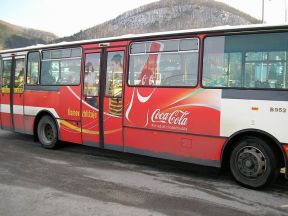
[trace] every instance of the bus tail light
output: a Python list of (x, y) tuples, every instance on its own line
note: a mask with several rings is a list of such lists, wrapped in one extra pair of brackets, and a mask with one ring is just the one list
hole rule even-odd
[[(287, 160), (286, 162), (286, 167), (282, 169), (281, 168), (281, 172), (285, 174), (286, 179), (288, 179), (288, 162)], [(288, 161), (288, 145), (288, 144), (284, 144), (283, 147), (286, 154), (286, 157)]]
[(287, 157), (288, 159), (288, 144), (284, 144), (283, 146)]

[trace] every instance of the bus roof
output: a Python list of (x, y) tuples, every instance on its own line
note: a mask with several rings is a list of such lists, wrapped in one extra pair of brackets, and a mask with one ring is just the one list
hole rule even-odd
[(69, 42), (63, 42), (45, 45), (41, 44), (20, 48), (6, 50), (0, 51), (0, 54), (21, 52), (40, 49), (43, 49), (59, 47), (74, 46), (85, 44), (110, 42), (122, 40), (132, 40), (144, 38), (150, 38), (160, 36), (169, 36), (191, 34), (207, 33), (226, 32), (233, 32), (250, 31), (273, 30), (288, 30), (288, 24), (278, 25), (256, 24), (250, 25), (228, 26), (221, 26), (205, 28), (193, 29), (181, 30), (151, 33), (139, 34), (130, 34), (114, 37), (95, 39), (84, 40)]

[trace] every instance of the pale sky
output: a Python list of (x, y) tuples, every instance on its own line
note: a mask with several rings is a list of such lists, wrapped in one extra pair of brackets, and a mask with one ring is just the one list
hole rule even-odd
[[(124, 12), (155, 1), (157, 0), (80, 0), (0, 0), (0, 19), (11, 23), (17, 25), (51, 32), (59, 36), (69, 36), (80, 31), (114, 18)], [(286, 0), (264, 0), (265, 4), (265, 19), (266, 23), (285, 23), (285, 3)], [(218, 0), (243, 11), (261, 20), (262, 8), (262, 0)]]

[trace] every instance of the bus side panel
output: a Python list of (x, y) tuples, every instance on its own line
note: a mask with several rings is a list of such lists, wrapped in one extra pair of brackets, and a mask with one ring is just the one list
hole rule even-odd
[(13, 113), (14, 127), (15, 131), (23, 133), (25, 133), (24, 120), (24, 113), (23, 102), (24, 104), (23, 97), (23, 93), (14, 93), (13, 98)]
[(59, 136), (60, 140), (68, 142), (72, 142), (78, 144), (82, 144), (81, 133), (81, 125), (79, 121), (73, 121), (67, 120), (61, 119), (63, 120), (58, 120), (58, 125), (60, 125), (60, 132)]
[[(104, 107), (107, 109), (104, 109), (104, 120), (103, 118), (104, 124), (104, 133), (105, 139), (104, 137), (105, 148), (114, 150), (123, 151), (123, 133), (122, 124), (123, 120), (122, 116), (116, 115), (110, 110), (110, 104), (113, 103), (113, 98), (104, 98)], [(123, 105), (120, 102), (121, 106)]]
[(219, 138), (220, 130), (221, 90), (211, 90), (199, 88), (142, 88), (126, 87), (125, 102), (124, 124), (125, 130), (125, 150), (131, 152), (135, 152), (137, 148), (141, 153), (158, 157), (162, 157), (168, 154), (167, 158), (194, 162), (196, 163), (207, 164), (211, 163), (218, 164), (221, 156), (221, 150), (224, 143), (223, 139)]
[(60, 100), (58, 109), (59, 111), (60, 118), (59, 122), (60, 128), (60, 139), (63, 141), (71, 142), (79, 144), (82, 144), (81, 127), (81, 116), (80, 103), (81, 89), (80, 85), (78, 86), (61, 86), (60, 89)]
[(228, 137), (239, 131), (252, 128), (263, 131), (275, 137), (281, 143), (288, 143), (287, 130), (285, 122), (288, 122), (287, 108), (288, 104), (287, 100), (288, 96), (288, 92), (284, 91), (250, 90), (234, 90), (223, 90), (223, 93), (221, 103), (222, 110), (221, 117), (221, 135)]
[(25, 93), (25, 104), (24, 108), (25, 120), (25, 131), (32, 134), (36, 116), (42, 111), (48, 112), (57, 120), (60, 131), (59, 138), (64, 141), (67, 141), (77, 143), (81, 143), (81, 136), (80, 113), (80, 103), (78, 95), (80, 91), (80, 87), (70, 88), (69, 90), (67, 86), (48, 86), (44, 87), (40, 87), (32, 91), (26, 90)]
[(11, 129), (12, 127), (11, 123), (11, 119), (10, 102), (10, 94), (2, 93), (1, 96), (1, 127), (4, 129)]
[(34, 126), (35, 116), (25, 115), (24, 118), (24, 123), (25, 133), (33, 135), (34, 131), (33, 132)]
[(58, 89), (53, 86), (49, 87), (36, 87), (36, 88), (32, 90), (26, 89), (24, 93), (24, 125), (26, 133), (30, 133), (29, 134), (33, 133), (33, 129), (36, 117), (40, 112), (44, 111), (49, 112), (55, 119), (59, 118), (59, 110), (57, 110), (57, 109), (59, 102), (59, 93)]
[(125, 152), (135, 153), (145, 155), (167, 159), (186, 162), (216, 167), (220, 167), (220, 157), (222, 148), (226, 140), (222, 138), (189, 135), (187, 134), (180, 134), (168, 132), (157, 131), (136, 129), (132, 128), (125, 128)]

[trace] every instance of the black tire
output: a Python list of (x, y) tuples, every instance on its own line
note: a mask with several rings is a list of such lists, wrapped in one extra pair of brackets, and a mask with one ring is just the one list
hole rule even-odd
[(43, 116), (40, 120), (38, 124), (37, 130), (38, 138), (40, 142), (43, 147), (49, 149), (53, 149), (57, 147), (58, 141), (58, 130), (55, 122), (53, 118), (47, 115), (48, 116)]
[(280, 169), (277, 157), (273, 151), (267, 143), (267, 142), (257, 137), (245, 137), (238, 142), (237, 142), (230, 155), (230, 169), (233, 176), (238, 183), (246, 187), (254, 189), (260, 188), (273, 182), (277, 177), (279, 175)]

